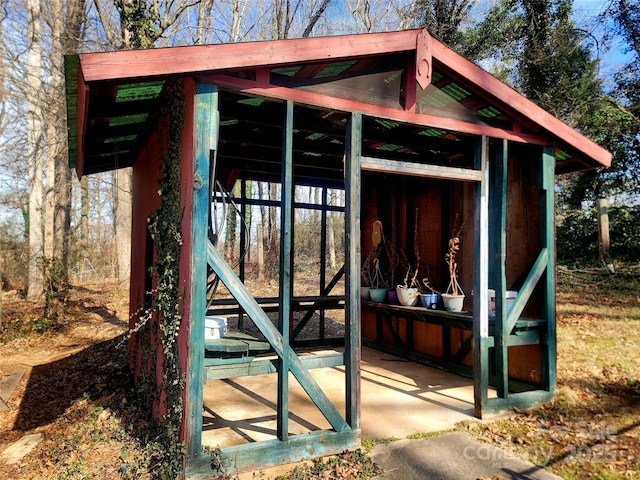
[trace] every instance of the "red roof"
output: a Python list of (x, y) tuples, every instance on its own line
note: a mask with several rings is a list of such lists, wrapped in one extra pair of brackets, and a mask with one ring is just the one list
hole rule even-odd
[[(368, 116), (400, 124), (417, 126), (423, 133), (426, 127), (449, 134), (480, 135), (517, 142), (556, 146), (557, 173), (611, 165), (610, 153), (489, 74), (431, 37), (425, 29), (408, 31), (257, 42), (81, 54), (67, 58), (67, 73), (71, 163), (86, 173), (114, 168), (113, 155), (118, 156), (120, 165), (131, 162), (149, 127), (147, 120), (162, 104), (160, 92), (164, 80), (184, 76), (196, 77), (242, 93), (277, 99), (290, 99), (296, 103), (342, 112), (359, 111)], [(149, 89), (155, 85), (158, 95), (145, 97), (134, 94), (118, 101), (116, 97), (136, 85)], [(129, 125), (126, 130), (112, 119), (147, 110), (145, 120)], [(133, 135), (119, 135), (140, 128), (140, 135), (126, 143)], [(367, 89), (367, 96), (358, 96)]]

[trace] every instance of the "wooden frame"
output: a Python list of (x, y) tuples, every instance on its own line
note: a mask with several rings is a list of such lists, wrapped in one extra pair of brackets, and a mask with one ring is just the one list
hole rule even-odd
[[(451, 201), (462, 195), (467, 204), (473, 203), (473, 255), (465, 251), (474, 292), (472, 317), (456, 328), (454, 319), (395, 309), (377, 309), (386, 316), (406, 317), (409, 338), (414, 321), (464, 330), (463, 345), (453, 357), (466, 356), (471, 350), (475, 414), (479, 417), (504, 409), (533, 405), (549, 400), (556, 390), (554, 198), (554, 172), (610, 165), (612, 155), (431, 37), (425, 29), (397, 32), (237, 44), (184, 47), (151, 50), (80, 54), (68, 60), (68, 106), (76, 112), (69, 116), (70, 137), (76, 136), (76, 149), (70, 154), (79, 174), (119, 167), (96, 159), (109, 149), (104, 142), (105, 121), (127, 113), (127, 108), (155, 107), (141, 132), (150, 130), (162, 99), (123, 106), (115, 101), (115, 92), (128, 83), (142, 83), (150, 80), (196, 82), (194, 118), (185, 119), (184, 157), (194, 155), (183, 163), (194, 171), (183, 172), (184, 193), (192, 230), (183, 233), (190, 243), (190, 270), (180, 278), (187, 285), (189, 329), (181, 332), (181, 361), (187, 358), (184, 429), (188, 455), (187, 476), (211, 475), (210, 460), (201, 450), (203, 383), (208, 377), (204, 353), (204, 324), (207, 268), (211, 267), (235, 298), (236, 308), (253, 318), (278, 358), (260, 361), (259, 371), (278, 374), (277, 440), (222, 449), (220, 460), (236, 469), (286, 462), (338, 452), (357, 445), (360, 426), (360, 352), (364, 328), (359, 322), (372, 307), (360, 303), (361, 222), (365, 217), (362, 201), (362, 177), (390, 174), (436, 184), (434, 190)], [(243, 285), (244, 265), (240, 265), (240, 279), (208, 239), (210, 151), (218, 150), (220, 95), (233, 93), (233, 103), (242, 95), (263, 97), (285, 106), (282, 122), (282, 144), (267, 141), (270, 151), (282, 156), (257, 160), (277, 166), (266, 170), (270, 179), (281, 175), (282, 183), (279, 295), (277, 305), (253, 298)], [(294, 138), (295, 108), (304, 105), (323, 109), (328, 140), (324, 152), (332, 168), (323, 185), (338, 184), (344, 169), (346, 254), (345, 259), (345, 352), (322, 360), (304, 361), (292, 349), (289, 318), (297, 300), (293, 295), (291, 265), (294, 158)], [(370, 103), (271, 84), (273, 68), (286, 67), (317, 68), (340, 61), (359, 63), (352, 75), (364, 74), (376, 56), (397, 76), (398, 98)], [(509, 280), (507, 256), (510, 172), (514, 166), (512, 152), (527, 144), (527, 172), (536, 174), (538, 183), (525, 193), (539, 211), (534, 258), (527, 257), (519, 293), (508, 312), (505, 294)], [(450, 81), (470, 91), (482, 105), (494, 106), (504, 115), (493, 123), (469, 108), (460, 116), (451, 110), (416, 114), (419, 89), (428, 87), (434, 67)], [(301, 436), (288, 436), (288, 375), (291, 371), (333, 428)], [(510, 347), (534, 346), (541, 357), (541, 376), (538, 389), (516, 394), (510, 387)], [(312, 378), (308, 369), (340, 363), (345, 364), (346, 405), (344, 418)], [(424, 129), (438, 129), (439, 141), (425, 133), (416, 143), (426, 142), (428, 148), (405, 148), (393, 158), (378, 158), (385, 150), (370, 145), (382, 138), (384, 147), (392, 147), (394, 122), (406, 137)], [(522, 316), (533, 297), (542, 311), (526, 328), (539, 329), (516, 339), (513, 332), (522, 326)], [(370, 119), (380, 120), (381, 136), (370, 140), (362, 130)], [(322, 269), (320, 301), (343, 307), (332, 297)], [(488, 317), (488, 286), (496, 290), (495, 321), (490, 325)], [(570, 159), (556, 167), (555, 148), (563, 149)], [(408, 217), (409, 207), (393, 199), (398, 216)], [(267, 310), (279, 312), (278, 328), (267, 317)], [(432, 165), (427, 157), (436, 150), (446, 152)], [(464, 149), (448, 148), (450, 139), (464, 142)], [(326, 187), (322, 220), (323, 239), (326, 232)], [(453, 221), (441, 218), (440, 238)], [(488, 398), (490, 382), (494, 382), (499, 398)], [(301, 79), (310, 83), (325, 81), (312, 75)], [(241, 125), (249, 125), (253, 119), (245, 112)], [(280, 121), (265, 115), (268, 128)], [(210, 376), (218, 378), (230, 372), (218, 370)], [(262, 145), (256, 142), (243, 159)], [(193, 128), (193, 145), (185, 139)], [(140, 151), (134, 151), (129, 159), (132, 163)], [(408, 244), (406, 231), (398, 237)], [(443, 341), (452, 335), (442, 330)], [(464, 162), (457, 163), (456, 156), (464, 156)], [(249, 371), (239, 367), (233, 373)], [(493, 366), (499, 375), (490, 375)]]

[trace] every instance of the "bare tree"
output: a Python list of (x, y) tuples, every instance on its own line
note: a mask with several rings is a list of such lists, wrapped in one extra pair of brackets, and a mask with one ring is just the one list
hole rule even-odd
[(29, 182), (30, 186), (28, 223), (29, 247), (28, 299), (35, 300), (41, 298), (43, 293), (43, 285), (42, 258), (44, 251), (44, 241), (42, 225), (43, 185), (43, 161), (41, 144), (42, 140), (42, 115), (41, 102), (39, 101), (42, 83), (41, 76), (41, 70), (42, 52), (40, 40), (41, 30), (41, 16), (39, 0), (28, 0), (27, 7), (27, 42), (28, 52), (27, 75), (27, 139), (31, 162), (29, 166)]

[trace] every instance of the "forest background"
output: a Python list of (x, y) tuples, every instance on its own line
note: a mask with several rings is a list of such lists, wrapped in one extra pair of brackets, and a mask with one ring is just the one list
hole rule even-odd
[[(131, 171), (124, 169), (77, 179), (68, 164), (64, 69), (63, 55), (70, 53), (261, 40), (398, 30), (425, 26), (436, 37), (613, 153), (613, 167), (588, 171), (557, 179), (558, 254), (560, 263), (585, 266), (599, 263), (636, 262), (640, 252), (640, 179), (637, 173), (640, 162), (640, 4), (631, 0), (587, 1), (552, 0), (63, 0), (0, 0), (0, 288), (20, 290), (30, 299), (63, 299), (68, 283), (90, 274), (98, 278), (117, 278), (125, 286), (129, 278), (131, 206)], [(599, 258), (595, 201), (601, 197), (609, 200), (612, 245), (607, 258)], [(249, 195), (270, 195), (270, 186), (255, 185)], [(278, 240), (265, 235), (265, 251)]]

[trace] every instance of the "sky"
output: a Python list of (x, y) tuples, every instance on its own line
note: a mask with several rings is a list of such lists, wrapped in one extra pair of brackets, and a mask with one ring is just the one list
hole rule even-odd
[[(573, 17), (575, 22), (581, 26), (590, 26), (593, 30), (591, 31), (596, 38), (601, 38), (604, 29), (611, 28), (611, 26), (597, 21), (597, 17), (611, 4), (610, 0), (574, 0), (573, 7)], [(605, 76), (608, 71), (616, 71), (631, 58), (631, 52), (626, 52), (621, 39), (614, 39), (608, 49), (602, 52), (602, 60), (601, 67)]]

